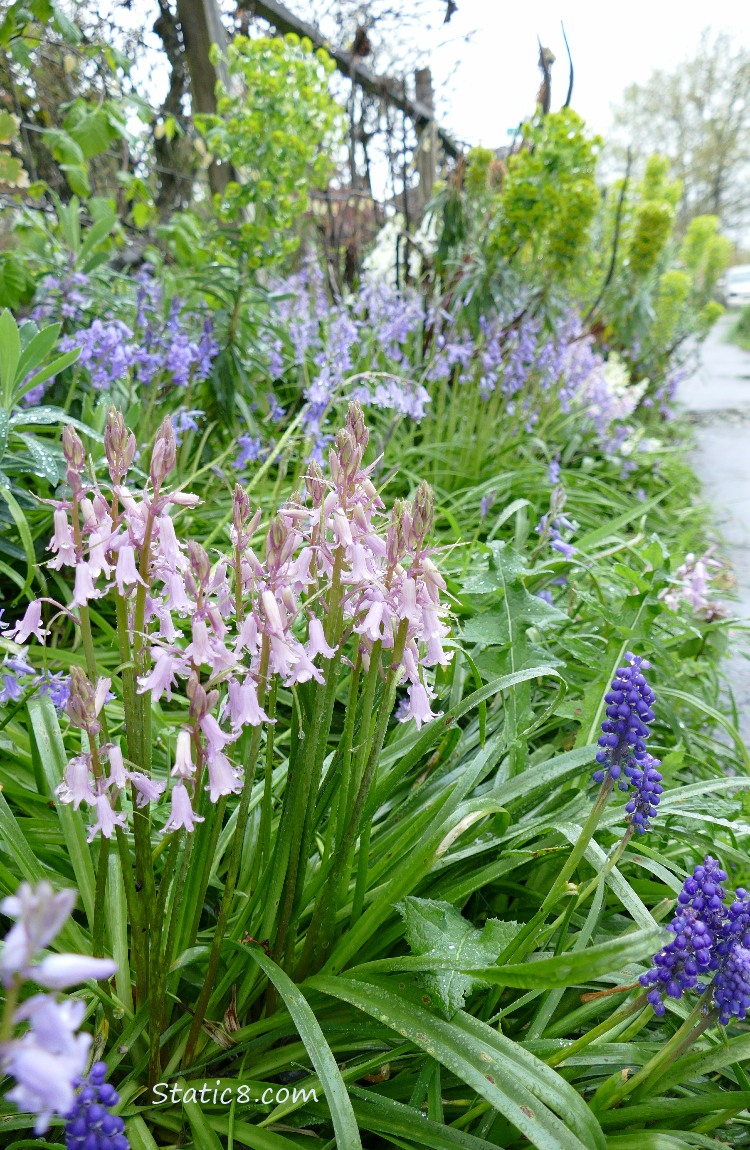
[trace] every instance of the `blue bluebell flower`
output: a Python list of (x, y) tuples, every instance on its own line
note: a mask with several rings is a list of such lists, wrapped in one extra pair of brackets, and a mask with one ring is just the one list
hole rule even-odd
[(243, 470), (249, 463), (257, 461), (264, 453), (265, 449), (262, 441), (259, 437), (255, 437), (248, 435), (241, 435), (236, 439), (240, 449), (234, 461), (234, 467), (238, 470)]

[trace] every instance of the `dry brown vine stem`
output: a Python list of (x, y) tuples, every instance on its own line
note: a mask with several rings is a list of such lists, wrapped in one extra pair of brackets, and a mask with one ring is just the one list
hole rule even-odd
[(607, 990), (596, 992), (590, 992), (580, 996), (581, 1003), (584, 1003), (610, 996), (614, 994), (626, 992), (636, 989), (640, 987), (640, 981), (633, 984), (616, 986)]

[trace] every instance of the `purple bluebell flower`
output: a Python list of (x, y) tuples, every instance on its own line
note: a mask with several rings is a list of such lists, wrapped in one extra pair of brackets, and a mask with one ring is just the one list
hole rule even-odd
[(408, 695), (404, 694), (398, 700), (394, 713), (394, 717), (397, 722), (404, 723), (410, 720), (411, 716), (410, 701)]
[(276, 338), (271, 344), (268, 350), (268, 371), (271, 378), (275, 380), (280, 378), (284, 372), (283, 343), (280, 338)]
[(129, 1142), (124, 1132), (124, 1122), (122, 1118), (111, 1113), (112, 1109), (119, 1105), (120, 1099), (114, 1087), (106, 1081), (107, 1068), (105, 1062), (95, 1062), (86, 1076), (78, 1081), (79, 1088), (75, 1103), (66, 1117), (66, 1150), (129, 1150)]
[(198, 409), (188, 410), (181, 406), (171, 417), (172, 426), (175, 433), (175, 441), (178, 446), (182, 443), (182, 434), (189, 431), (199, 431), (199, 425), (198, 420), (205, 416), (205, 411)]
[(551, 547), (569, 561), (577, 552), (577, 548), (563, 537), (563, 532), (570, 533), (576, 531), (576, 525), (562, 514), (566, 499), (565, 489), (559, 484), (553, 489), (550, 499), (550, 509), (541, 519), (535, 530), (540, 536), (542, 542), (547, 541)]
[(97, 390), (109, 390), (114, 383), (126, 378), (134, 362), (133, 351), (131, 344), (133, 333), (127, 325), (118, 320), (102, 321), (96, 318), (88, 328), (80, 330), (73, 336), (62, 338), (59, 345), (61, 350), (66, 351), (77, 347), (81, 349), (78, 365), (87, 369), (91, 378), (92, 386)]
[(70, 694), (70, 676), (61, 671), (56, 673), (44, 671), (37, 678), (38, 694), (48, 696), (58, 712), (62, 712), (65, 708)]
[(15, 895), (6, 897), (0, 905), (3, 914), (17, 921), (6, 936), (0, 964), (0, 973), (5, 986), (10, 986), (20, 974), (26, 976), (35, 953), (46, 947), (57, 935), (72, 911), (76, 898), (76, 891), (69, 889), (55, 892), (49, 883), (42, 881), (34, 888), (27, 882), (21, 883)]
[(572, 544), (564, 540), (555, 526), (552, 526), (550, 530), (551, 538), (550, 542), (552, 548), (563, 556), (568, 562), (577, 552), (577, 548)]
[(559, 483), (560, 477), (560, 472), (561, 468), (559, 455), (556, 455), (550, 462), (548, 468), (548, 479), (551, 486), (554, 487)]
[[(379, 381), (365, 402), (376, 407), (393, 410), (418, 422), (424, 417), (426, 406), (431, 401), (429, 394), (423, 386), (411, 382), (394, 378), (386, 381)], [(366, 394), (366, 389), (360, 389), (359, 394)]]
[(253, 437), (249, 435), (241, 435), (236, 439), (240, 449), (234, 461), (234, 467), (238, 470), (242, 470), (252, 462), (259, 460), (264, 453), (265, 449), (262, 440), (258, 437)]
[(81, 272), (69, 272), (60, 276), (46, 275), (42, 280), (37, 290), (36, 303), (31, 313), (31, 319), (38, 323), (58, 317), (73, 324), (81, 324), (85, 310), (89, 307), (90, 299), (79, 289), (89, 287), (89, 276)]
[(598, 740), (600, 748), (595, 759), (601, 766), (593, 775), (595, 782), (603, 782), (607, 775), (618, 782), (620, 790), (627, 790), (635, 770), (643, 770), (649, 759), (645, 741), (650, 735), (649, 725), (654, 719), (653, 705), (656, 696), (649, 686), (643, 672), (651, 666), (648, 661), (629, 652), (626, 656), (628, 665), (618, 667), (609, 692), (605, 696), (607, 718), (602, 723), (602, 733)]
[(551, 593), (547, 588), (536, 593), (536, 596), (541, 599), (547, 603), (551, 606), (554, 606), (554, 601)]
[(79, 999), (69, 999), (59, 1002), (50, 995), (38, 994), (26, 999), (14, 1013), (14, 1023), (29, 1025), (22, 1036), (0, 1044), (0, 1069), (15, 1080), (15, 1085), (5, 1096), (22, 1111), (36, 1115), (35, 1134), (45, 1134), (53, 1114), (64, 1115), (69, 1112), (75, 1097), (74, 1084), (84, 1071), (91, 1042), (91, 1035), (77, 1032), (86, 1014), (86, 1003)]
[(286, 413), (285, 409), (279, 402), (275, 394), (271, 393), (269, 397), (269, 418), (272, 423), (276, 423), (283, 419)]
[(171, 327), (167, 327), (172, 337), (170, 341), (163, 359), (163, 370), (171, 375), (173, 384), (179, 387), (187, 387), (191, 377), (191, 371), (197, 359), (197, 346), (184, 331), (173, 331)]
[(203, 381), (210, 375), (212, 364), (219, 351), (219, 346), (213, 336), (213, 318), (209, 316), (204, 320), (202, 334), (197, 349), (196, 363), (194, 377), (197, 381)]
[[(36, 407), (40, 405), (43, 399), (47, 389), (54, 380), (54, 376), (49, 379), (36, 385), (24, 394), (21, 400), (22, 406), (26, 408)], [(28, 375), (23, 381), (24, 385), (30, 377)]]

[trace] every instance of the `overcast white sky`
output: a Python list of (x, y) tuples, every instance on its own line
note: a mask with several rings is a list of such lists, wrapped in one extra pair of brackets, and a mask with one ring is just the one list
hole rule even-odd
[[(711, 4), (689, 0), (627, 0), (620, 4), (581, 0), (467, 0), (457, 0), (458, 10), (449, 24), (434, 37), (435, 46), (442, 40), (448, 43), (433, 49), (433, 68), (437, 87), (459, 59), (460, 63), (450, 82), (452, 101), (444, 122), (461, 140), (496, 147), (508, 142), (507, 132), (532, 112), (539, 83), (537, 34), (558, 58), (553, 70), (553, 108), (563, 103), (568, 81), (567, 59), (559, 24), (563, 20), (576, 69), (573, 105), (595, 131), (605, 132), (610, 123), (612, 104), (618, 102), (627, 84), (645, 80), (656, 68), (672, 69), (684, 58), (693, 53), (706, 26), (729, 31), (740, 42), (750, 46), (750, 3), (746, 0), (716, 0)], [(465, 45), (459, 38), (475, 29), (478, 33)]]

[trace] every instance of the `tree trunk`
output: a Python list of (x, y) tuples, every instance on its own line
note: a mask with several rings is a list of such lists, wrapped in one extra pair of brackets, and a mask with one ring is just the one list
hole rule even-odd
[[(228, 73), (223, 59), (228, 43), (227, 36), (223, 26), (217, 0), (177, 0), (177, 13), (184, 41), (190, 75), (193, 113), (212, 114), (216, 112), (216, 84), (219, 80), (228, 88)], [(230, 177), (229, 165), (213, 163), (209, 169), (209, 180), (212, 191), (219, 194), (223, 192)], [(210, 58), (210, 49), (213, 44), (218, 45), (222, 58), (215, 67)]]

